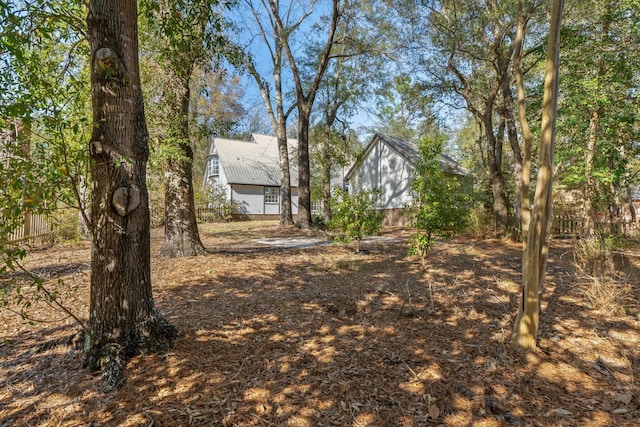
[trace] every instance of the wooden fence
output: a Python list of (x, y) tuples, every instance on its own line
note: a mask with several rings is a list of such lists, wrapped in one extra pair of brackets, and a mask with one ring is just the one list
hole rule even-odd
[[(584, 235), (584, 230), (585, 222), (583, 217), (567, 215), (554, 216), (552, 227), (552, 236), (563, 238), (576, 238)], [(616, 229), (619, 229), (620, 233), (628, 237), (640, 237), (640, 222), (625, 221), (616, 226)], [(612, 225), (604, 223), (599, 225), (600, 227), (604, 226), (608, 229), (613, 229)]]
[(17, 229), (10, 235), (8, 240), (11, 242), (15, 242), (37, 237), (43, 237), (49, 235), (52, 230), (52, 225), (50, 221), (42, 215), (28, 213), (24, 215), (24, 220), (22, 226)]
[(569, 237), (578, 237), (582, 235), (584, 227), (584, 222), (583, 218), (575, 216), (569, 216), (564, 215), (560, 216), (555, 216), (553, 219), (551, 236), (564, 238)]

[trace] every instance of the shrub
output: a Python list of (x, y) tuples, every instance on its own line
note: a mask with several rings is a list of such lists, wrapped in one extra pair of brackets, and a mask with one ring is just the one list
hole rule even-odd
[(604, 316), (610, 316), (624, 313), (624, 305), (633, 298), (631, 287), (629, 283), (629, 278), (625, 273), (628, 261), (623, 253), (612, 250), (611, 241), (595, 237), (588, 239), (584, 239), (577, 243), (574, 252), (574, 263), (581, 279), (580, 290), (587, 299), (592, 309)]
[(425, 267), (426, 255), (437, 237), (448, 239), (462, 231), (467, 226), (468, 216), (468, 197), (462, 189), (457, 177), (448, 175), (444, 172), (440, 163), (440, 156), (443, 148), (444, 140), (440, 138), (423, 139), (419, 144), (420, 158), (417, 164), (416, 171), (412, 184), (413, 196), (413, 201), (406, 211), (410, 218), (410, 222), (416, 229), (416, 233), (409, 241), (409, 255), (420, 255), (423, 269)]
[(332, 199), (332, 212), (333, 216), (328, 225), (330, 230), (337, 231), (342, 234), (335, 239), (339, 241), (349, 242), (355, 239), (357, 246), (357, 252), (361, 253), (361, 241), (364, 236), (368, 235), (379, 234), (383, 218), (383, 214), (375, 209), (376, 204), (380, 194), (378, 189), (368, 190), (362, 190), (355, 194), (351, 194), (347, 191), (342, 189), (336, 189), (335, 195)]

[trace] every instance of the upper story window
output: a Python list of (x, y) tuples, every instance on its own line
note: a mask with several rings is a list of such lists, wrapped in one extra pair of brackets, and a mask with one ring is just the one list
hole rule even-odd
[(214, 156), (209, 159), (209, 171), (208, 175), (211, 177), (212, 176), (218, 176), (219, 174), (219, 159), (217, 155)]
[(278, 204), (279, 202), (279, 190), (281, 190), (277, 187), (265, 187), (264, 190), (264, 202), (268, 204)]

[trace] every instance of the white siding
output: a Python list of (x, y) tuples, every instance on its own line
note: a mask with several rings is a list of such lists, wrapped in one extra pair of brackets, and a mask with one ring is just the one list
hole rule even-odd
[(356, 173), (350, 184), (350, 192), (356, 192), (362, 189), (367, 190), (378, 188), (381, 192), (380, 207), (385, 209), (404, 208), (411, 200), (410, 188), (411, 182), (412, 166), (401, 156), (387, 145), (378, 140), (371, 146)]
[(411, 202), (411, 178), (412, 168), (405, 159), (387, 145), (383, 144), (380, 153), (379, 169), (380, 171), (378, 188), (381, 190), (381, 207), (388, 209), (402, 208)]
[(298, 189), (296, 188), (292, 188), (291, 190), (292, 214), (295, 215), (298, 213), (298, 199), (299, 201), (298, 193)]
[(379, 188), (379, 171), (380, 151), (381, 141), (376, 141), (363, 160), (355, 176), (356, 177), (355, 181), (352, 185), (352, 191), (357, 192), (360, 190), (369, 190), (375, 188)]
[[(265, 194), (268, 188), (272, 189), (271, 191), (273, 192), (271, 197), (272, 201), (270, 202), (268, 197), (264, 197), (264, 214), (279, 214), (281, 210), (280, 207), (282, 202), (281, 198), (280, 189), (279, 187), (262, 187)], [(274, 199), (273, 200), (274, 195), (273, 193), (277, 194), (277, 203), (273, 203)]]
[(232, 185), (232, 192), (231, 196), (232, 200), (239, 208), (240, 213), (249, 214), (264, 214), (264, 186), (236, 185)]

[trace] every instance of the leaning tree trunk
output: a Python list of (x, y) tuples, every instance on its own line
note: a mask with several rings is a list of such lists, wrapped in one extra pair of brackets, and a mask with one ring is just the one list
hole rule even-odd
[(522, 289), (522, 295), (511, 341), (511, 345), (522, 350), (535, 351), (539, 320), (539, 295), (544, 278), (549, 249), (549, 240), (552, 218), (552, 196), (555, 124), (557, 107), (560, 25), (563, 4), (563, 0), (554, 0), (550, 26), (546, 65), (541, 130), (540, 164), (527, 245), (524, 256), (527, 262), (523, 266)]
[[(169, 110), (174, 118), (179, 122), (175, 124), (175, 129), (169, 129), (168, 134), (173, 136), (171, 143), (176, 143), (177, 153), (167, 159), (165, 171), (165, 229), (164, 240), (159, 252), (160, 256), (173, 257), (183, 257), (203, 255), (207, 252), (200, 240), (195, 212), (195, 208), (192, 169), (194, 155), (189, 138), (189, 105), (190, 99), (189, 78), (180, 78), (172, 75), (167, 83), (167, 92), (164, 97), (166, 102), (170, 105)], [(172, 120), (168, 120), (170, 128)]]
[(93, 121), (94, 125), (90, 145), (92, 188), (92, 238), (89, 333), (86, 343), (86, 365), (92, 369), (103, 368), (105, 379), (110, 387), (117, 388), (124, 384), (124, 360), (140, 352), (155, 352), (167, 349), (176, 335), (176, 329), (165, 320), (156, 309), (152, 295), (150, 275), (150, 245), (148, 195), (146, 181), (146, 166), (149, 150), (138, 64), (137, 8), (135, 0), (91, 0), (87, 19), (91, 53), (91, 74)]

